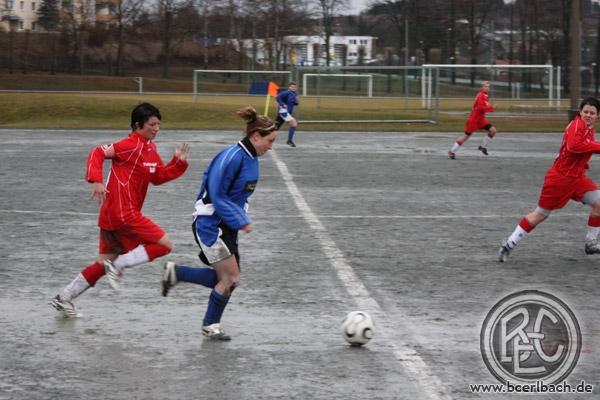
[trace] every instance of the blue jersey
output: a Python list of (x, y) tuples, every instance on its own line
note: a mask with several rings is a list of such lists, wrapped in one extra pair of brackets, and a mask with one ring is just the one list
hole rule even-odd
[(236, 144), (226, 148), (217, 154), (204, 172), (200, 191), (195, 204), (195, 228), (204, 244), (210, 246), (215, 243), (219, 235), (219, 225), (223, 223), (232, 230), (236, 231), (250, 223), (247, 213), (248, 205), (248, 200), (254, 191), (259, 178), (259, 164), (256, 152), (249, 139), (245, 138)]
[(298, 105), (296, 92), (289, 90), (285, 90), (278, 94), (277, 98), (277, 102), (280, 108), (284, 106), (287, 108), (287, 111), (290, 115), (293, 111), (293, 107)]

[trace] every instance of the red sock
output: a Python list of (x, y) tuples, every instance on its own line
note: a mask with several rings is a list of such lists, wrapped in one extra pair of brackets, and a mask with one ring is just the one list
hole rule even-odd
[(532, 231), (535, 227), (536, 226), (531, 225), (528, 220), (524, 217), (520, 220), (519, 225), (520, 227), (528, 233)]
[(600, 216), (591, 215), (591, 213), (588, 219), (588, 226), (595, 227), (600, 227)]
[(163, 256), (171, 252), (171, 248), (158, 244), (145, 244), (144, 247), (148, 256), (150, 260), (151, 261), (155, 259)]
[(105, 269), (102, 263), (96, 262), (80, 271), (90, 286), (94, 286), (97, 281), (105, 274)]

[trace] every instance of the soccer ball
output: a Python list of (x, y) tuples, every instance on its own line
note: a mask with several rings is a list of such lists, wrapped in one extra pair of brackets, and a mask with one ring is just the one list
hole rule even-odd
[(374, 324), (372, 318), (367, 313), (360, 311), (353, 311), (348, 313), (341, 325), (342, 330), (342, 334), (345, 340), (353, 346), (360, 346), (365, 344), (373, 337), (374, 329)]

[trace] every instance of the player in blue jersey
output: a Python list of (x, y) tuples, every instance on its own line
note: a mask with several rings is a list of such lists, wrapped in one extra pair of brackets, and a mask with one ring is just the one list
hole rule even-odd
[(292, 147), (296, 147), (293, 139), (298, 123), (296, 119), (292, 115), (294, 107), (299, 105), (297, 99), (297, 84), (294, 82), (289, 82), (288, 89), (279, 93), (277, 97), (278, 109), (278, 115), (276, 123), (276, 129), (279, 130), (283, 123), (287, 122), (289, 126), (287, 144)]
[(212, 268), (189, 267), (169, 262), (165, 264), (161, 283), (162, 295), (166, 296), (171, 288), (178, 282), (189, 282), (199, 284), (212, 289), (203, 323), (202, 331), (205, 337), (216, 340), (230, 340), (230, 336), (226, 335), (220, 324), (221, 317), (233, 291), (239, 283), (240, 275), (238, 243), (237, 237), (239, 230), (249, 234), (253, 229), (247, 214), (248, 200), (254, 191), (259, 178), (259, 157), (270, 151), (277, 136), (275, 124), (270, 118), (258, 115), (255, 109), (249, 106), (238, 111), (238, 115), (246, 121), (246, 136), (239, 142), (226, 148), (217, 154), (204, 172), (199, 194), (195, 204), (193, 230), (195, 239), (200, 248), (200, 260)]

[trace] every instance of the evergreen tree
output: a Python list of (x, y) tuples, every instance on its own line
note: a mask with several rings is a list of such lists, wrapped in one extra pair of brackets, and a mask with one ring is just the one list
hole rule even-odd
[(41, 27), (47, 31), (55, 31), (59, 28), (60, 22), (59, 0), (43, 0), (38, 11), (38, 22)]

